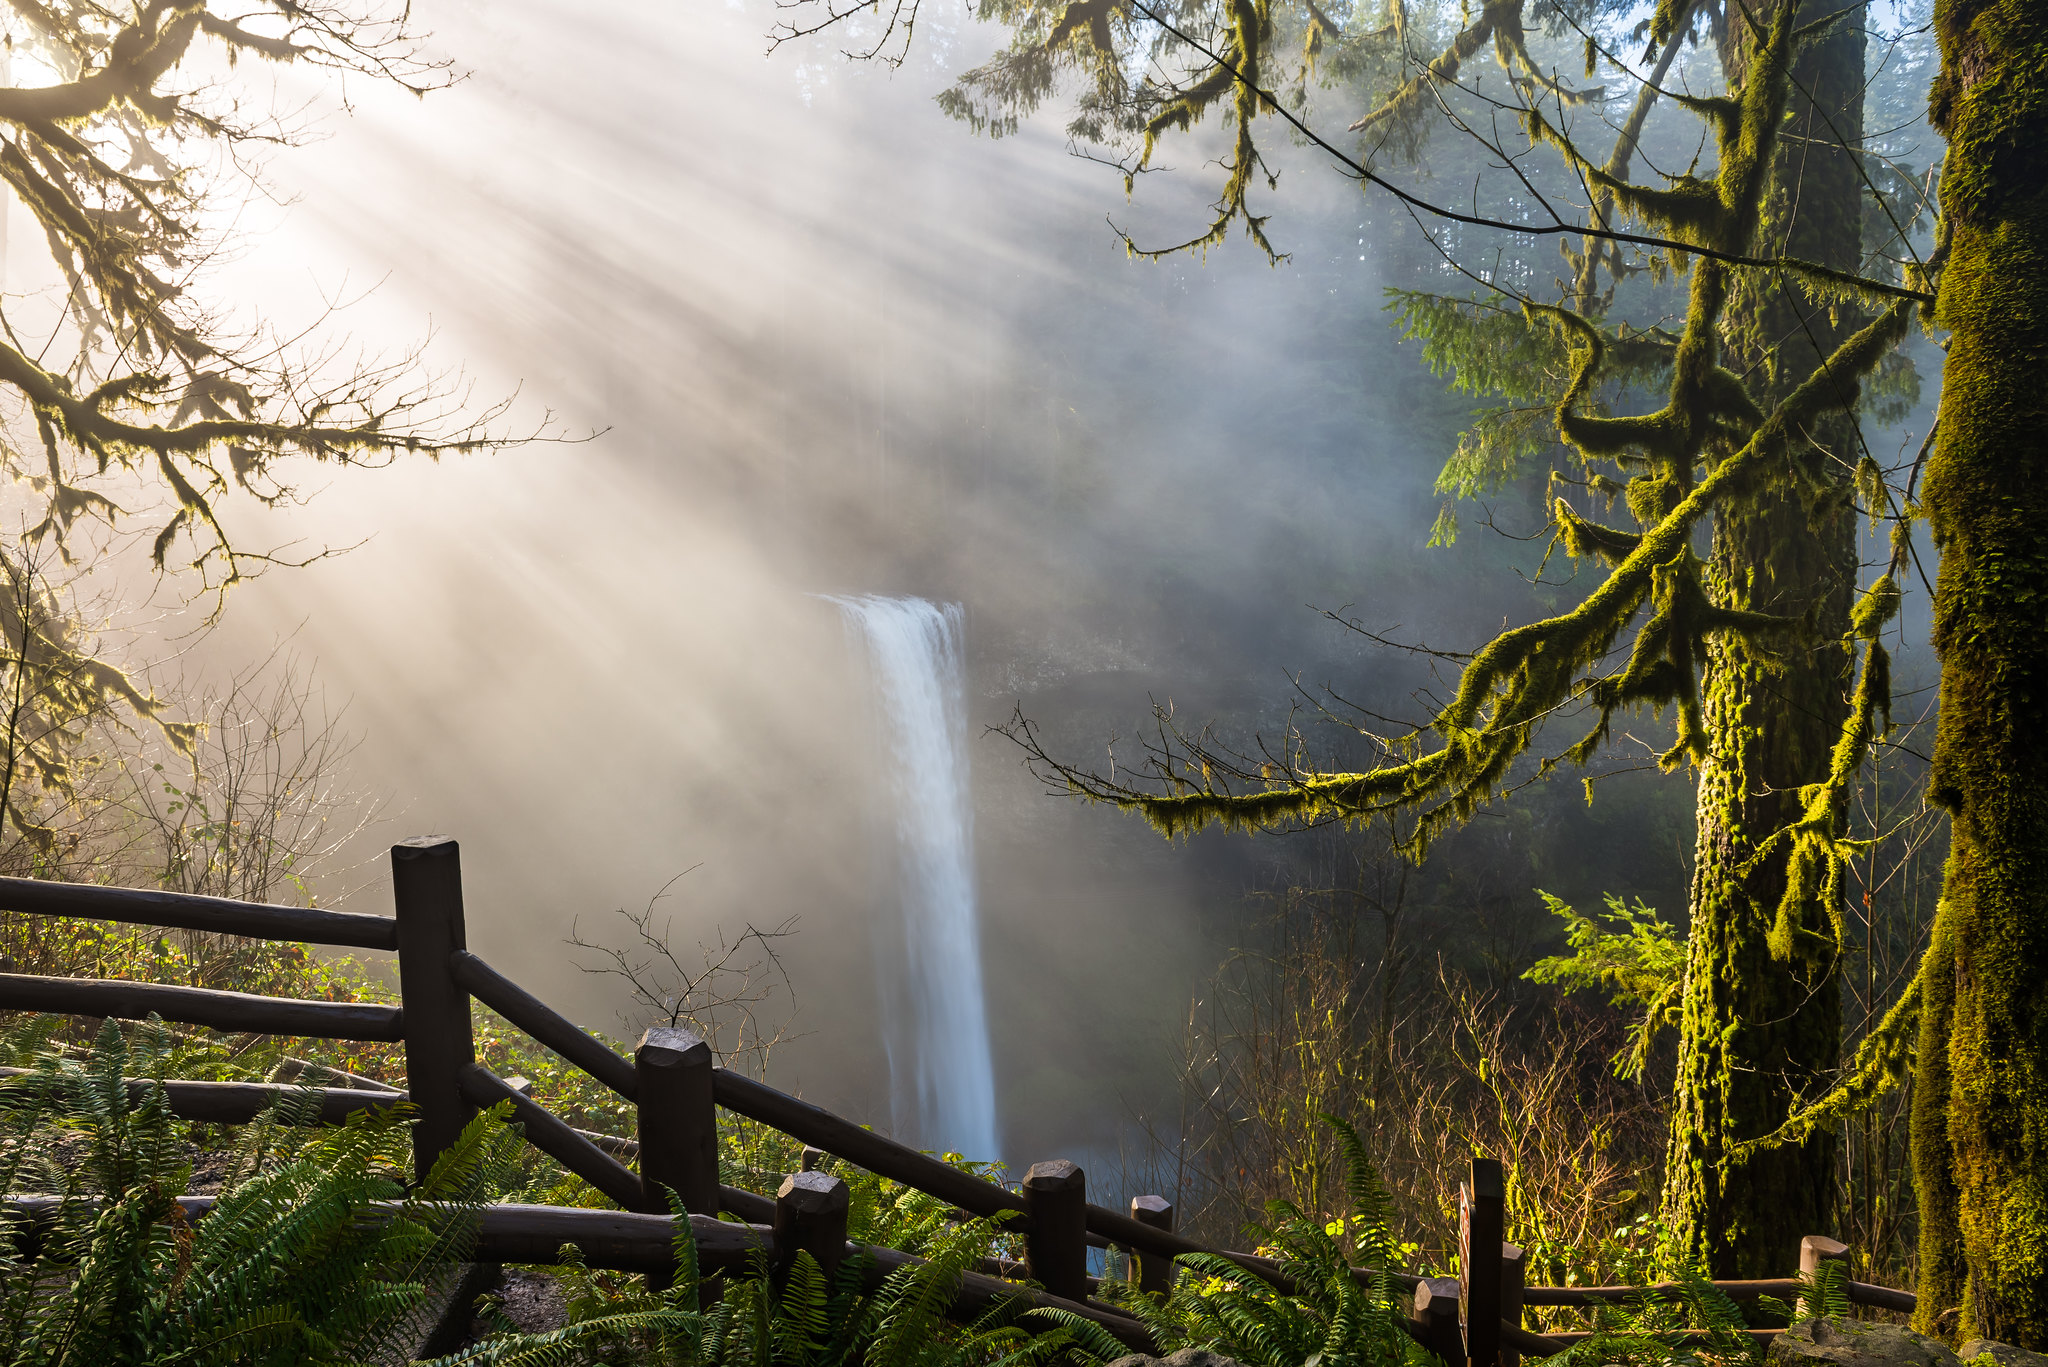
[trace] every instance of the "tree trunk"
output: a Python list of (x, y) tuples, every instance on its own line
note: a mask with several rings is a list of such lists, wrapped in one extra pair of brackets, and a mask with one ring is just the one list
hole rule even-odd
[(1918, 1232), (1918, 1299), (1912, 1327), (1925, 1334), (1949, 1336), (1957, 1329), (1956, 1309), (1962, 1302), (1964, 1279), (1953, 1162), (1947, 1120), (1950, 1086), (1946, 1056), (1955, 987), (1955, 961), (1944, 918), (1938, 916), (1922, 972), (1919, 1059), (1910, 1111), (1911, 1154), (1915, 1179)]
[[(1963, 1287), (1954, 1332), (2048, 1350), (2048, 992), (2048, 716), (2048, 638), (2040, 621), (2048, 596), (2048, 104), (2048, 9), (2037, 0), (1939, 0), (1934, 19), (1943, 63), (1930, 100), (1931, 119), (1950, 144), (1941, 194), (1948, 258), (1939, 282), (1938, 322), (1952, 333), (1923, 503), (1941, 558), (1933, 638), (1943, 668), (1931, 798), (1951, 816), (1951, 843), (1935, 942), (1944, 952), (1929, 964), (1922, 990), (1948, 989), (1946, 1030), (1935, 1011), (1926, 1015), (1917, 1085), (1945, 1100), (1947, 1143), (1915, 1143), (1916, 1181), (1929, 1206), (1952, 1190)], [(1956, 1287), (1943, 1281), (1944, 1258), (1922, 1256), (1922, 1298), (1953, 1303)]]
[[(1780, 958), (1767, 943), (1786, 881), (1782, 853), (1745, 872), (1759, 842), (1800, 816), (1799, 787), (1823, 779), (1847, 709), (1851, 661), (1842, 647), (1858, 569), (1855, 514), (1847, 496), (1858, 451), (1853, 419), (1837, 415), (1817, 425), (1798, 476), (1786, 475), (1722, 510), (1715, 523), (1707, 583), (1717, 605), (1811, 619), (1814, 636), (1804, 659), (1776, 660), (1759, 647), (1726, 636), (1710, 641), (1703, 672), (1704, 715), (1712, 749), (1698, 781), (1696, 864), (1691, 892), (1689, 946), (1664, 1201), (1669, 1252), (1731, 1279), (1786, 1275), (1803, 1235), (1828, 1229), (1834, 1196), (1834, 1139), (1829, 1134), (1763, 1153), (1733, 1170), (1725, 1147), (1775, 1129), (1800, 1097), (1813, 1094), (1839, 1063), (1839, 989), (1834, 963)], [(1853, 152), (1862, 135), (1864, 41), (1860, 11), (1805, 48), (1794, 65), (1790, 127), (1777, 155), (1757, 248), (1853, 270), (1859, 265), (1862, 180)], [(1736, 278), (1724, 327), (1728, 361), (1766, 409), (1805, 381), (1860, 320), (1813, 306), (1788, 280), (1747, 272)], [(1746, 66), (1740, 32), (1723, 47), (1732, 89)], [(1799, 908), (1800, 925), (1825, 927), (1824, 907)]]

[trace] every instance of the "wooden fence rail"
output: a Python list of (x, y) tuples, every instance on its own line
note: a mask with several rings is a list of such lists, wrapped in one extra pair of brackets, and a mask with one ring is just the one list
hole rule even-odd
[(377, 916), (261, 904), (161, 891), (60, 883), (18, 878), (0, 878), (0, 911), (159, 926), (260, 939), (396, 952), (399, 947), (395, 920)]
[(20, 974), (0, 974), (0, 1010), (139, 1019), (155, 1014), (163, 1019), (237, 1033), (398, 1043), (406, 1038), (403, 1007), (380, 1004), (314, 1001), (263, 996), (219, 990), (126, 981), (52, 978)]
[[(131, 1097), (138, 1101), (153, 1086), (162, 1085), (170, 1112), (184, 1119), (211, 1124), (244, 1124), (280, 1103), (302, 1099), (315, 1108), (314, 1116), (321, 1124), (339, 1124), (355, 1111), (404, 1103), (408, 1098), (404, 1092), (349, 1089), (303, 1088), (262, 1083), (168, 1080), (160, 1083), (147, 1079), (125, 1079)], [(15, 1067), (0, 1067), (0, 1078), (25, 1075), (34, 1070)]]
[[(387, 918), (143, 891), (0, 878), (0, 911), (106, 920), (397, 953), (401, 1004), (304, 1001), (168, 985), (0, 974), (0, 1010), (170, 1021), (240, 1033), (398, 1042), (406, 1048), (407, 1091), (174, 1081), (161, 1084), (174, 1114), (209, 1123), (244, 1123), (288, 1095), (303, 1096), (309, 1118), (332, 1124), (363, 1108), (409, 1103), (415, 1108), (414, 1169), (423, 1175), (479, 1109), (508, 1101), (526, 1139), (623, 1208), (620, 1212), (496, 1205), (483, 1211), (477, 1257), (493, 1261), (553, 1263), (563, 1243), (576, 1243), (589, 1265), (667, 1277), (672, 1267), (671, 1191), (683, 1201), (706, 1269), (741, 1266), (765, 1251), (780, 1270), (801, 1246), (825, 1263), (861, 1252), (874, 1279), (915, 1259), (900, 1252), (845, 1243), (844, 1183), (814, 1170), (825, 1153), (946, 1202), (959, 1218), (990, 1217), (1024, 1238), (1024, 1264), (992, 1261), (966, 1279), (956, 1311), (973, 1315), (1002, 1295), (1082, 1313), (1135, 1349), (1155, 1346), (1135, 1317), (1091, 1299), (1090, 1247), (1117, 1247), (1132, 1259), (1141, 1288), (1167, 1289), (1174, 1260), (1194, 1253), (1219, 1257), (1287, 1292), (1296, 1289), (1273, 1259), (1204, 1244), (1175, 1232), (1173, 1206), (1158, 1196), (1137, 1197), (1128, 1214), (1090, 1203), (1083, 1170), (1063, 1160), (1034, 1165), (1017, 1190), (980, 1178), (715, 1062), (708, 1044), (685, 1028), (650, 1029), (629, 1060), (561, 1015), (467, 949), (458, 843), (430, 837), (391, 848), (395, 917)], [(1526, 1309), (1592, 1306), (1636, 1294), (1638, 1287), (1525, 1287), (1522, 1251), (1506, 1241), (1501, 1167), (1480, 1157), (1461, 1193), (1459, 1278), (1391, 1277), (1414, 1295), (1407, 1330), (1451, 1367), (1519, 1367), (1521, 1356), (1557, 1353), (1583, 1333), (1536, 1334), (1521, 1323)], [(521, 1080), (499, 1078), (476, 1059), (470, 1021), (473, 998), (635, 1106), (636, 1136), (630, 1140), (574, 1129), (531, 1098)], [(805, 1172), (790, 1175), (775, 1199), (718, 1182), (718, 1107), (802, 1141)], [(1736, 1300), (1795, 1295), (1801, 1282), (1790, 1278), (1716, 1284)], [(1912, 1310), (1912, 1293), (1849, 1281), (1851, 1301), (1890, 1310)], [(1813, 1235), (1800, 1248), (1801, 1271), (1847, 1256), (1842, 1244)], [(33, 1217), (42, 1198), (3, 1197), (6, 1210)], [(195, 1216), (211, 1206), (207, 1198), (186, 1198)]]

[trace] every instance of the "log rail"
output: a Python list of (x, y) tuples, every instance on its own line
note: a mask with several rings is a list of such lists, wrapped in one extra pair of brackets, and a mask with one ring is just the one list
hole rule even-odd
[[(1173, 1206), (1155, 1195), (1135, 1199), (1128, 1214), (1087, 1202), (1085, 1173), (1066, 1161), (1038, 1164), (1017, 1190), (982, 1179), (743, 1074), (716, 1066), (704, 1041), (675, 1026), (649, 1030), (629, 1059), (570, 1021), (466, 948), (457, 842), (430, 837), (393, 846), (394, 918), (276, 906), (161, 892), (0, 878), (0, 911), (123, 922), (397, 953), (401, 1004), (308, 1001), (158, 984), (0, 974), (0, 1010), (170, 1021), (239, 1033), (404, 1043), (410, 1091), (130, 1079), (131, 1091), (160, 1086), (171, 1111), (196, 1122), (243, 1123), (291, 1096), (313, 1122), (336, 1123), (365, 1108), (407, 1104), (415, 1108), (414, 1169), (423, 1174), (479, 1109), (508, 1101), (525, 1139), (623, 1208), (616, 1212), (502, 1204), (482, 1211), (477, 1257), (501, 1262), (554, 1262), (563, 1243), (576, 1243), (589, 1265), (667, 1278), (672, 1268), (672, 1192), (688, 1209), (704, 1267), (741, 1266), (766, 1249), (776, 1277), (799, 1246), (825, 1262), (860, 1253), (874, 1280), (916, 1259), (896, 1251), (847, 1244), (844, 1184), (812, 1169), (823, 1153), (948, 1202), (957, 1218), (989, 1218), (1024, 1239), (1024, 1263), (990, 1261), (965, 1277), (955, 1312), (972, 1316), (1003, 1295), (1074, 1311), (1141, 1352), (1156, 1347), (1136, 1317), (1090, 1297), (1097, 1283), (1086, 1272), (1088, 1247), (1121, 1248), (1146, 1290), (1169, 1287), (1173, 1260), (1197, 1253), (1223, 1259), (1285, 1292), (1295, 1287), (1273, 1259), (1204, 1244), (1173, 1231)], [(1462, 1193), (1459, 1278), (1390, 1277), (1415, 1297), (1408, 1332), (1450, 1367), (1519, 1367), (1523, 1355), (1548, 1356), (1587, 1336), (1581, 1331), (1535, 1334), (1520, 1323), (1527, 1309), (1595, 1306), (1639, 1294), (1642, 1287), (1525, 1287), (1522, 1251), (1505, 1241), (1500, 1165), (1481, 1157)], [(640, 1132), (634, 1141), (576, 1130), (530, 1098), (520, 1080), (499, 1078), (475, 1059), (467, 1005), (473, 998), (635, 1106)], [(791, 1175), (775, 1199), (717, 1182), (717, 1108), (785, 1133), (806, 1145), (805, 1172)], [(1850, 1301), (1889, 1311), (1911, 1311), (1913, 1294), (1849, 1280)], [(1734, 1300), (1798, 1294), (1800, 1279), (1714, 1283)], [(1802, 1274), (1847, 1257), (1843, 1244), (1810, 1235), (1799, 1250)], [(0, 1210), (33, 1217), (42, 1198), (3, 1197)], [(191, 1197), (194, 1216), (211, 1202)]]

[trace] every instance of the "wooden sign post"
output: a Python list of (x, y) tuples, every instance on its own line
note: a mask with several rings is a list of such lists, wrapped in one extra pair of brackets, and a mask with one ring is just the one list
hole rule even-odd
[(1503, 1305), (1501, 1281), (1504, 1234), (1504, 1179), (1500, 1161), (1476, 1156), (1472, 1161), (1470, 1181), (1460, 1187), (1459, 1273), (1461, 1282), (1459, 1303), (1464, 1325), (1464, 1343), (1467, 1359), (1473, 1367), (1498, 1367), (1501, 1347), (1500, 1328)]

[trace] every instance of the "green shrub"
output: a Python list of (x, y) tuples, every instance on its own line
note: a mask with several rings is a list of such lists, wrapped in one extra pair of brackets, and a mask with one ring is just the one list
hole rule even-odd
[(477, 1117), (424, 1183), (408, 1191), (399, 1179), (410, 1157), (408, 1121), (395, 1112), (360, 1112), (341, 1127), (304, 1131), (276, 1112), (245, 1128), (222, 1190), (206, 1218), (191, 1221), (178, 1201), (190, 1177), (187, 1127), (170, 1114), (160, 1085), (133, 1099), (123, 1077), (161, 1078), (171, 1048), (160, 1026), (140, 1031), (133, 1047), (109, 1021), (86, 1062), (45, 1055), (32, 1072), (0, 1082), (0, 1190), (53, 1198), (31, 1232), (25, 1213), (10, 1211), (0, 1244), (0, 1364), (12, 1367), (313, 1364), (390, 1360), (405, 1347), (431, 1287), (463, 1256), (474, 1232), (474, 1212), (499, 1181), (513, 1137), (496, 1111)]
[[(1393, 1203), (1355, 1128), (1328, 1114), (1320, 1117), (1334, 1129), (1342, 1153), (1349, 1219), (1324, 1223), (1283, 1200), (1268, 1204), (1274, 1224), (1256, 1228), (1262, 1252), (1277, 1259), (1295, 1289), (1286, 1294), (1224, 1259), (1211, 1256), (1183, 1256), (1172, 1295), (1154, 1301), (1129, 1283), (1104, 1283), (1104, 1296), (1137, 1314), (1166, 1352), (1185, 1347), (1207, 1348), (1254, 1367), (1400, 1367), (1436, 1363), (1403, 1328), (1411, 1300), (1393, 1274), (1401, 1270), (1405, 1252), (1391, 1226)], [(1357, 1276), (1353, 1266), (1371, 1270), (1368, 1277)]]
[(808, 1252), (800, 1252), (778, 1285), (764, 1257), (745, 1274), (719, 1278), (715, 1300), (707, 1295), (686, 1221), (678, 1216), (675, 1278), (667, 1289), (653, 1293), (632, 1280), (599, 1278), (582, 1265), (573, 1246), (564, 1246), (556, 1274), (564, 1288), (570, 1323), (550, 1331), (522, 1334), (507, 1322), (481, 1343), (437, 1361), (432, 1367), (562, 1367), (598, 1363), (675, 1367), (1027, 1367), (1063, 1359), (1086, 1365), (1123, 1355), (1125, 1348), (1093, 1322), (1030, 1306), (1020, 1298), (1000, 1302), (971, 1323), (955, 1324), (946, 1318), (959, 1290), (960, 1275), (984, 1255), (998, 1231), (989, 1221), (972, 1221), (932, 1233), (922, 1262), (896, 1269), (871, 1290), (872, 1255), (851, 1255), (829, 1279)]

